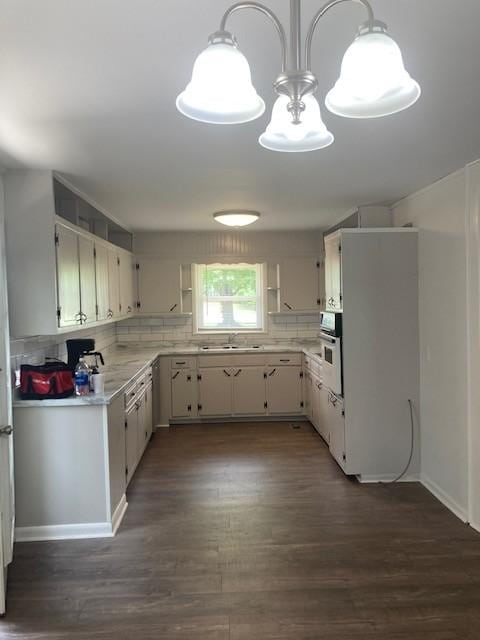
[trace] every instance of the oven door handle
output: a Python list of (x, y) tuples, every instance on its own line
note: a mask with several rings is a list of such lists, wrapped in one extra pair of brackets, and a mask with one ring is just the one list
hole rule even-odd
[(336, 345), (337, 343), (337, 339), (327, 334), (321, 333), (320, 336), (321, 341), (327, 342), (328, 343), (332, 345)]

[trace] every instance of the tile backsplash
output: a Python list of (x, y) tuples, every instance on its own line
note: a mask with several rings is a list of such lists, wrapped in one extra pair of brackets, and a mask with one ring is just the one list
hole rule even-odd
[(85, 338), (90, 337), (95, 339), (96, 345), (96, 349), (105, 353), (116, 341), (116, 329), (114, 324), (110, 324), (104, 326), (67, 333), (54, 336), (35, 336), (18, 339), (13, 339), (10, 341), (11, 363), (11, 368), (14, 381), (18, 379), (18, 374), (21, 364), (31, 364), (35, 365), (44, 363), (46, 357), (58, 358), (64, 361), (67, 359), (66, 346), (66, 340), (72, 338)]
[[(116, 343), (151, 342), (173, 344), (192, 344), (225, 343), (226, 335), (199, 335), (193, 334), (192, 316), (181, 316), (168, 315), (160, 317), (137, 317), (104, 326), (51, 336), (36, 336), (10, 340), (12, 378), (17, 381), (21, 364), (43, 364), (47, 356), (67, 361), (66, 340), (70, 338), (79, 338), (90, 337), (95, 339), (97, 350), (106, 353)], [(237, 344), (283, 343), (314, 340), (319, 336), (319, 313), (306, 313), (293, 315), (288, 313), (268, 317), (268, 332), (263, 334), (240, 334), (234, 339)]]
[[(147, 342), (145, 341), (176, 343), (196, 343), (200, 344), (213, 343), (225, 343), (226, 335), (193, 334), (192, 316), (169, 316), (147, 318), (137, 317), (117, 322), (117, 342)], [(268, 324), (267, 333), (259, 334), (239, 334), (234, 340), (239, 344), (246, 343), (253, 344), (310, 340), (317, 338), (319, 334), (319, 313), (289, 314), (273, 315), (268, 317)]]

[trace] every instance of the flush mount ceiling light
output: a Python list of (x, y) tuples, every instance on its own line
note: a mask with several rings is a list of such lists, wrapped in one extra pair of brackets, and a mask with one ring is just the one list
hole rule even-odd
[(226, 211), (222, 211), (214, 213), (213, 216), (216, 221), (222, 224), (233, 227), (241, 227), (249, 225), (257, 221), (260, 217), (260, 213), (255, 211), (245, 210), (230, 210)]
[(333, 136), (323, 123), (318, 102), (314, 95), (319, 83), (311, 70), (311, 50), (313, 36), (318, 23), (325, 13), (340, 3), (353, 2), (362, 4), (366, 10), (368, 19), (359, 28), (355, 38), (343, 57), (340, 77), (324, 101), (328, 109), (335, 114), (351, 118), (374, 118), (393, 114), (411, 106), (420, 96), (420, 88), (405, 69), (400, 48), (387, 33), (387, 25), (375, 19), (369, 0), (329, 0), (314, 16), (308, 29), (304, 47), (304, 65), (302, 60), (301, 41), (300, 0), (290, 0), (290, 48), (288, 48), (285, 30), (277, 16), (265, 5), (255, 2), (237, 2), (226, 11), (220, 23), (220, 29), (209, 37), (208, 46), (196, 59), (190, 84), (178, 97), (176, 103), (178, 110), (187, 117), (204, 122), (216, 124), (234, 124), (248, 122), (261, 116), (265, 109), (265, 104), (252, 85), (249, 63), (240, 51), (235, 36), (226, 30), (227, 19), (239, 9), (254, 9), (266, 15), (273, 23), (280, 38), (282, 55), (281, 72), (273, 84), (278, 97), (273, 108), (271, 122), (259, 139), (260, 144), (270, 150), (292, 152), (310, 151), (326, 147), (333, 142)]

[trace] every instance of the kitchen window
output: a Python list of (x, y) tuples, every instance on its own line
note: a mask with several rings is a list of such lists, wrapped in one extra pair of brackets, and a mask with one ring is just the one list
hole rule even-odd
[(194, 265), (195, 326), (197, 333), (246, 332), (263, 332), (265, 327), (264, 290), (264, 266), (260, 264), (198, 264)]

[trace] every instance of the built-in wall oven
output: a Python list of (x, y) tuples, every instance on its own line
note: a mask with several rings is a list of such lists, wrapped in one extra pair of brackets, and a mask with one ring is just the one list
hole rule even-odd
[(320, 334), (321, 348), (323, 363), (322, 371), (323, 375), (323, 384), (335, 394), (343, 396), (342, 351), (342, 313), (328, 312), (321, 313), (321, 330)]

